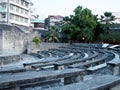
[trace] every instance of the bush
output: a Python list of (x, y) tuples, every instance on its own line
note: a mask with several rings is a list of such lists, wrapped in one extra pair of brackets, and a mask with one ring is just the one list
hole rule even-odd
[(32, 39), (32, 43), (33, 42), (37, 45), (35, 46), (39, 46), (41, 42), (40, 38), (39, 37), (35, 37)]
[(103, 34), (102, 32), (98, 37), (98, 40), (102, 41), (101, 42), (115, 44), (119, 44), (120, 42), (120, 31), (114, 31), (110, 30), (109, 33), (104, 34), (106, 33)]

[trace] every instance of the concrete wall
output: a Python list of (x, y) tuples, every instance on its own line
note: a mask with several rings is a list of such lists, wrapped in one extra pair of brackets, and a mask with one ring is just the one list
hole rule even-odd
[(34, 52), (45, 50), (56, 48), (59, 48), (61, 46), (69, 45), (69, 43), (41, 43), (39, 47), (37, 47), (32, 41), (29, 45), (28, 53), (29, 51), (29, 53)]
[(36, 46), (32, 41), (33, 37), (36, 36), (37, 33), (33, 32), (31, 32), (27, 33), (18, 28), (14, 27), (16, 26), (6, 25), (2, 24), (2, 26), (0, 23), (0, 46), (1, 44), (0, 49), (13, 50), (20, 52), (20, 53), (25, 51), (27, 48), (28, 53), (33, 52), (39, 51), (46, 50), (54, 48), (58, 48), (58, 47), (67, 45), (70, 43), (41, 43), (39, 47)]
[(4, 65), (16, 62), (19, 62), (21, 60), (21, 56), (19, 55), (12, 55), (10, 56), (0, 56), (0, 67)]
[(20, 53), (25, 51), (29, 42), (31, 41), (34, 36), (34, 33), (28, 32), (30, 33), (27, 33), (19, 29), (14, 26), (12, 26), (4, 25), (0, 27), (0, 32), (2, 32), (2, 34), (0, 36), (0, 44), (3, 46), (0, 46), (1, 49), (10, 50), (14, 50), (20, 52)]

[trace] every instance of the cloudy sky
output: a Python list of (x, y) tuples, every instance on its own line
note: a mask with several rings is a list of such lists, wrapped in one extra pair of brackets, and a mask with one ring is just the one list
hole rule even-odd
[(34, 14), (38, 14), (40, 19), (44, 19), (45, 18), (49, 15), (54, 15), (69, 16), (71, 14), (73, 14), (73, 10), (79, 5), (85, 8), (90, 8), (88, 9), (92, 10), (93, 14), (100, 14), (98, 15), (104, 14), (102, 13), (106, 11), (115, 12), (120, 12), (120, 0), (32, 0), (32, 1), (34, 4), (33, 8), (34, 12)]

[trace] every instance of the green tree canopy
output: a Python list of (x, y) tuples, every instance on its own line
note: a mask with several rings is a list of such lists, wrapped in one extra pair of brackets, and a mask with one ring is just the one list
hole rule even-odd
[(104, 12), (104, 15), (101, 15), (101, 19), (100, 19), (103, 24), (104, 24), (104, 28), (105, 32), (108, 32), (110, 28), (110, 26), (113, 22), (115, 20), (115, 16), (113, 16), (111, 12)]
[[(100, 23), (102, 27), (102, 31), (98, 37), (100, 40), (107, 42), (111, 42), (114, 38), (112, 34), (111, 33), (110, 27), (112, 26), (114, 19), (115, 21), (115, 16), (113, 16), (111, 12), (104, 12), (102, 16), (101, 14)], [(100, 28), (99, 27), (99, 29), (100, 29)]]
[(94, 28), (96, 27), (97, 23), (95, 17), (92, 13), (91, 10), (90, 10), (86, 8), (82, 8), (81, 6), (77, 6), (79, 7), (75, 8), (73, 12), (76, 14), (68, 16), (63, 19), (65, 22), (62, 28), (63, 32), (66, 34), (69, 39), (76, 40), (83, 40), (83, 37), (85, 42), (90, 41), (92, 41), (94, 37)]
[(49, 31), (46, 37), (46, 38), (48, 42), (59, 42), (58, 35), (58, 31), (55, 26), (51, 26)]

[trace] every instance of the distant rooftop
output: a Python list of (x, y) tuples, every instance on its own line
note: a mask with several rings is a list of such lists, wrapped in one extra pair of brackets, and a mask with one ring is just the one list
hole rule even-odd
[(49, 15), (48, 18), (63, 18), (63, 16), (57, 15)]

